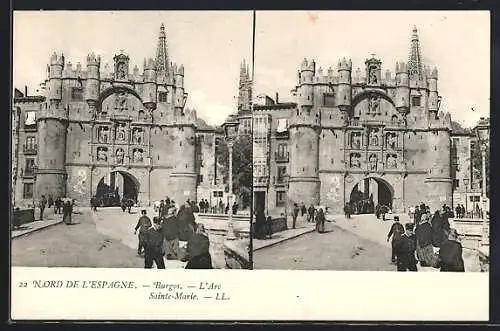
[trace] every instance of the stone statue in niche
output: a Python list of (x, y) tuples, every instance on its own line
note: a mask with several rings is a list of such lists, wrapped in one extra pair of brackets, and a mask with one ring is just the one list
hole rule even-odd
[(127, 104), (126, 106), (127, 100), (127, 94), (124, 92), (119, 92), (115, 97), (115, 109), (119, 110), (121, 112), (126, 109), (127, 109)]
[(361, 137), (360, 133), (356, 132), (353, 132), (351, 135), (351, 147), (355, 149), (360, 149), (361, 145)]
[(117, 67), (117, 78), (120, 79), (126, 79), (126, 72), (125, 63), (121, 62), (120, 62)]
[(122, 150), (121, 148), (116, 150), (116, 160), (118, 164), (123, 164), (124, 160), (124, 153), (123, 148)]
[(387, 168), (397, 168), (397, 159), (395, 155), (389, 154), (387, 157)]
[(134, 149), (133, 155), (133, 159), (135, 163), (138, 163), (143, 162), (143, 151), (140, 149)]
[(103, 147), (99, 147), (97, 150), (97, 160), (99, 161), (106, 162), (107, 160), (107, 149)]
[(126, 139), (125, 125), (121, 124), (116, 128), (116, 140), (119, 141), (125, 141)]
[(353, 168), (360, 168), (361, 166), (360, 159), (360, 155), (357, 153), (352, 153), (350, 157), (350, 167)]
[(375, 67), (371, 67), (369, 70), (369, 84), (377, 84), (378, 82), (377, 74), (376, 73), (376, 69)]
[(370, 145), (373, 146), (378, 146), (379, 144), (378, 129), (374, 128), (373, 127), (370, 131), (369, 136)]
[(108, 128), (106, 127), (100, 127), (99, 130), (98, 134), (98, 138), (99, 142), (103, 143), (107, 143), (108, 139)]
[(375, 154), (371, 154), (369, 157), (370, 170), (374, 171), (377, 170), (377, 155)]
[(375, 95), (376, 96), (371, 96), (368, 101), (368, 113), (371, 114), (377, 114), (379, 110), (380, 101), (379, 97)]
[(386, 143), (387, 147), (391, 148), (392, 149), (396, 149), (396, 133), (392, 132), (390, 132), (386, 134)]
[(136, 144), (142, 144), (143, 140), (143, 130), (140, 128), (135, 128), (133, 131), (133, 142)]

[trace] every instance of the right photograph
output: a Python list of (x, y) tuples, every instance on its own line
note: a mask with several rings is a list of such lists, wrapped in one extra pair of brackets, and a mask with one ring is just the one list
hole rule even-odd
[(253, 203), (252, 252), (254, 269), (452, 272), (489, 272), (489, 229), (490, 41), (490, 12), (417, 12), (355, 12), (256, 11), (253, 98)]

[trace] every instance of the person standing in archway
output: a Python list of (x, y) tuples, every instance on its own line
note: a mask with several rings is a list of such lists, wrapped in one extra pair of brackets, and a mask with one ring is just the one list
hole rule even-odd
[(139, 230), (138, 242), (138, 252), (137, 250), (138, 255), (141, 255), (145, 246), (145, 235), (148, 229), (152, 226), (151, 221), (147, 214), (146, 210), (142, 210), (141, 212), (141, 216), (139, 219), (134, 231), (134, 235), (137, 234), (137, 230)]

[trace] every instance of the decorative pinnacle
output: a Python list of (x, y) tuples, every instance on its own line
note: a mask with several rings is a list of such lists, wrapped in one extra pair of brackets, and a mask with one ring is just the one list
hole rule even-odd
[(159, 37), (162, 38), (166, 38), (166, 36), (165, 27), (163, 23), (161, 23), (160, 30), (160, 32)]

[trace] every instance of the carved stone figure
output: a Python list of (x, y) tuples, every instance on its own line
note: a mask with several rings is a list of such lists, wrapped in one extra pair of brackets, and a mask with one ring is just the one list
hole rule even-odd
[(369, 84), (377, 84), (378, 80), (377, 78), (376, 69), (373, 67), (371, 67), (369, 73)]
[(134, 143), (138, 144), (142, 144), (143, 138), (143, 133), (142, 129), (138, 128), (135, 128), (133, 132), (133, 139)]
[(377, 114), (378, 110), (379, 110), (380, 100), (378, 96), (371, 96), (368, 102), (368, 113), (373, 114)]
[(116, 150), (116, 159), (117, 163), (122, 164), (124, 161), (124, 153), (123, 148), (122, 150), (121, 148)]
[(125, 92), (121, 92), (115, 95), (115, 109), (119, 110), (120, 112), (126, 109), (127, 107), (126, 103), (127, 101), (127, 95)]
[(101, 147), (97, 149), (97, 160), (100, 161), (106, 162), (107, 160), (107, 156), (106, 149)]
[(117, 75), (118, 79), (124, 79), (126, 78), (126, 74), (125, 63), (121, 62), (123, 63), (119, 63), (117, 69)]
[(360, 162), (360, 158), (359, 154), (355, 153), (353, 154), (351, 154), (350, 161), (350, 167), (353, 168), (360, 168), (361, 166)]
[(396, 134), (393, 132), (388, 132), (386, 136), (386, 144), (389, 148), (394, 149), (396, 149)]
[(99, 130), (99, 142), (103, 143), (107, 143), (108, 137), (108, 128), (106, 127), (100, 127)]
[(125, 127), (124, 125), (119, 125), (116, 130), (116, 140), (120, 141), (124, 141), (126, 140)]
[(375, 154), (371, 154), (369, 158), (370, 170), (376, 170), (377, 168), (377, 155)]
[(354, 131), (351, 135), (351, 147), (357, 149), (359, 149), (361, 146), (361, 138), (359, 133), (355, 132)]
[(397, 166), (397, 161), (395, 156), (390, 154), (390, 155), (387, 156), (387, 168), (396, 168)]
[(371, 129), (369, 134), (370, 140), (370, 145), (373, 146), (378, 146), (379, 144), (378, 130), (374, 128), (375, 129)]
[(134, 162), (138, 163), (143, 162), (143, 154), (142, 150), (138, 149), (135, 149), (133, 154)]

